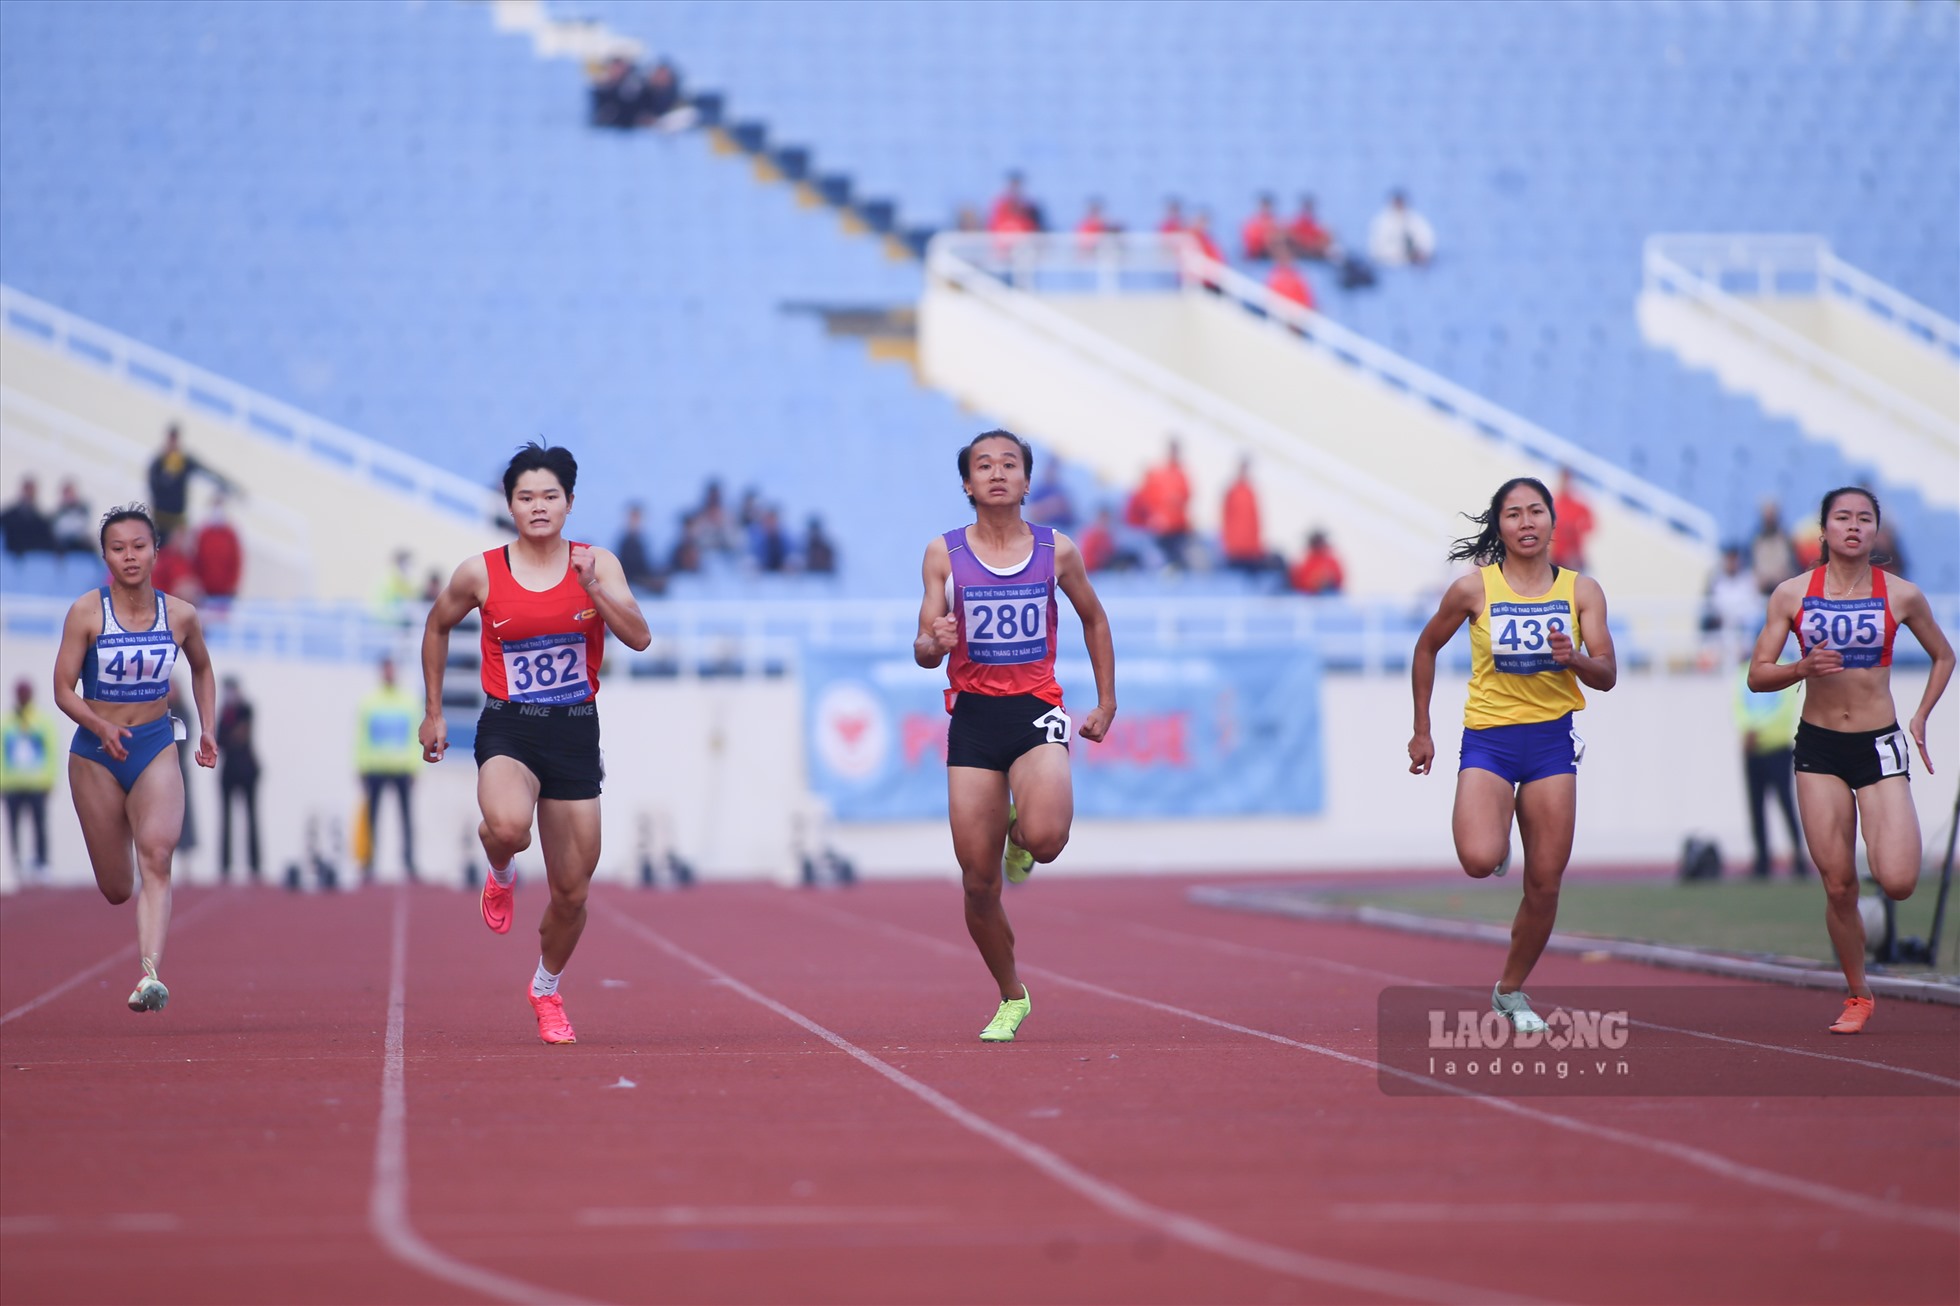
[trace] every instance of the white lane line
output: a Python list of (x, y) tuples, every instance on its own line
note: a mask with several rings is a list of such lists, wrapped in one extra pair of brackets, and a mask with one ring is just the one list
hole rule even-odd
[[(1370, 1059), (1131, 994), (1041, 967), (1022, 965), (1021, 970), (1053, 983), (1325, 1057), (1379, 1074), (1385, 1073), (1491, 1109), (1567, 1131), (1677, 1160), (1702, 1171), (1749, 1186), (1889, 1222), (1903, 1222), (1947, 1233), (1960, 1234), (1960, 1213), (1878, 1198), (1739, 1162), (1696, 1147), (1562, 1115), (1499, 1097), (1479, 1094), (1465, 1088)], [(798, 910), (829, 916), (952, 956), (967, 957), (969, 952), (924, 934), (829, 907), (792, 900)]]
[(1525, 1302), (1531, 1299), (1436, 1279), (1325, 1258), (1253, 1240), (1188, 1215), (1158, 1207), (1072, 1164), (1056, 1153), (985, 1118), (809, 1018), (757, 990), (610, 905), (601, 909), (621, 926), (671, 956), (836, 1048), (972, 1133), (1006, 1151), (1111, 1214), (1194, 1248), (1288, 1277), (1405, 1300), (1444, 1302)]
[[(1320, 967), (1342, 973), (1410, 986), (1448, 989), (1481, 996), (1482, 990), (1438, 983), (1362, 966), (1227, 941), (1143, 923), (1110, 918), (1089, 918), (1067, 909), (1050, 908), (1049, 913), (1065, 919), (1113, 925), (1144, 937), (1204, 947), (1231, 954)], [(1901, 1075), (1960, 1090), (1960, 1080), (1925, 1070), (1823, 1052), (1786, 1044), (1769, 1043), (1645, 1020), (1630, 1020), (1629, 1025), (1711, 1041)]]
[(952, 1212), (922, 1208), (880, 1208), (781, 1206), (714, 1207), (671, 1206), (643, 1208), (588, 1208), (577, 1212), (576, 1223), (594, 1227), (720, 1227), (901, 1225), (943, 1222), (952, 1219)]
[[(127, 962), (133, 963), (137, 959), (139, 944), (132, 942), (102, 960), (64, 980), (53, 988), (0, 1015), (0, 1026), (32, 1012), (115, 966)], [(211, 912), (218, 904), (229, 900), (231, 895), (218, 891), (174, 918), (171, 928), (173, 932), (179, 931)]]
[(373, 1179), (369, 1204), (369, 1229), (391, 1256), (435, 1278), (473, 1291), (497, 1301), (526, 1304), (577, 1303), (583, 1301), (559, 1289), (547, 1289), (457, 1260), (428, 1244), (414, 1231), (409, 1210), (409, 1180), (406, 1150), (405, 1066), (404, 1061), (405, 975), (408, 926), (408, 887), (397, 889), (393, 921), (387, 1025), (379, 1122), (376, 1136)]

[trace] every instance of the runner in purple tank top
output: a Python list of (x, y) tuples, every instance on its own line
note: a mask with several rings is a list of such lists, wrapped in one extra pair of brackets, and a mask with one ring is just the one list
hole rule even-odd
[(1001, 906), (1002, 878), (1020, 883), (1038, 863), (1053, 862), (1067, 842), (1074, 812), (1067, 746), (1073, 729), (1055, 676), (1057, 588), (1068, 596), (1082, 623), (1099, 699), (1078, 729), (1084, 738), (1101, 742), (1116, 712), (1113, 647), (1107, 620), (1075, 544), (1052, 528), (1030, 525), (1020, 517), (1032, 470), (1032, 451), (1019, 437), (998, 429), (978, 436), (958, 454), (959, 471), (977, 521), (932, 540), (924, 560), (924, 594), (914, 652), (920, 666), (937, 667), (949, 656), (948, 793), (954, 850), (962, 871), (967, 927), (999, 987), (1001, 1006), (979, 1038), (992, 1042), (1011, 1041), (1032, 1003), (1015, 967), (1014, 935)]

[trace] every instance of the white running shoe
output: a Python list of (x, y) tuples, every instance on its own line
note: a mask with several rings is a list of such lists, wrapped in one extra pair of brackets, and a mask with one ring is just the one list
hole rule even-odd
[(169, 999), (169, 992), (157, 976), (155, 964), (146, 958), (143, 963), (145, 974), (127, 1000), (128, 1009), (138, 1013), (163, 1010)]
[(1547, 1023), (1532, 1010), (1528, 996), (1521, 990), (1508, 994), (1502, 994), (1494, 984), (1492, 995), (1492, 1009), (1508, 1018), (1517, 1033), (1542, 1033), (1548, 1028)]

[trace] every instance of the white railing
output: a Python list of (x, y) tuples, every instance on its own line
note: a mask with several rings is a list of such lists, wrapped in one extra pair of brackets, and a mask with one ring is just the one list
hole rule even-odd
[[(1263, 285), (1228, 266), (1205, 257), (1190, 237), (1134, 233), (1087, 238), (1075, 235), (1003, 236), (977, 233), (948, 233), (934, 238), (928, 254), (929, 272), (973, 290), (987, 281), (1019, 290), (1058, 293), (1212, 293), (1225, 297), (1329, 357), (1427, 405), (1440, 416), (1463, 425), (1469, 432), (1512, 446), (1534, 458), (1563, 467), (1634, 510), (1713, 549), (1720, 535), (1710, 513), (1313, 311), (1278, 296)], [(1051, 315), (1080, 332), (1094, 336), (1058, 313)]]
[(505, 508), (492, 490), (350, 431), (6, 286), (0, 286), (0, 331), (51, 347), (64, 355), (101, 368), (212, 419), (224, 421), (248, 436), (314, 457), (343, 470), (415, 498), (436, 511), (475, 523), (496, 519)]
[(1717, 234), (1661, 234), (1649, 238), (1645, 247), (1725, 291), (1765, 298), (1795, 296), (1845, 299), (1943, 353), (1947, 357), (1960, 362), (1960, 324), (1836, 256), (1826, 238), (1817, 235)]
[[(1798, 256), (1804, 241), (1822, 241), (1809, 237), (1736, 237), (1731, 255), (1738, 258), (1759, 243), (1765, 253), (1751, 265), (1725, 264), (1714, 254), (1723, 237), (1649, 237), (1643, 253), (1643, 291), (1688, 298), (1737, 331), (1751, 336), (1802, 369), (1860, 398), (1903, 428), (1947, 451), (1960, 441), (1960, 429), (1941, 414), (1882, 381), (1794, 329), (1736, 297), (1735, 291), (1765, 297), (1804, 293), (1793, 277), (1805, 271)], [(1813, 251), (1809, 265), (1812, 275), (1821, 277)], [(1816, 294), (1823, 281), (1816, 281), (1809, 293)], [(1683, 263), (1684, 256), (1699, 262)]]
[[(707, 599), (645, 603), (653, 643), (644, 655), (613, 649), (607, 662), (614, 676), (775, 675), (793, 671), (808, 646), (887, 650), (905, 657), (917, 630), (916, 600)], [(1148, 647), (1195, 650), (1312, 649), (1333, 670), (1390, 675), (1405, 670), (1416, 636), (1434, 607), (1428, 600), (1358, 601), (1291, 596), (1120, 598), (1106, 601), (1117, 649)], [(370, 662), (385, 653), (413, 665), (421, 636), (422, 610), (386, 617), (351, 604), (250, 601), (204, 611), (207, 641), (219, 659), (232, 655), (338, 663)], [(1721, 642), (1701, 631), (1702, 604), (1697, 600), (1616, 601), (1611, 621), (1622, 667), (1660, 671), (1718, 668)], [(70, 599), (0, 593), (0, 640), (51, 641), (58, 637)], [(1946, 630), (1960, 629), (1960, 595), (1929, 596), (1936, 618)], [(1081, 649), (1079, 633), (1066, 609), (1060, 636), (1066, 654)], [(1922, 659), (1911, 633), (1902, 629), (1896, 649), (1901, 661)], [(1460, 631), (1448, 659), (1454, 666), (1467, 666), (1467, 641)], [(451, 649), (467, 653), (474, 641), (459, 633)]]

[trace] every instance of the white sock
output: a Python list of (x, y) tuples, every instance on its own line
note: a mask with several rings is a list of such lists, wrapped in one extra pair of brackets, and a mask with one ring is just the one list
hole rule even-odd
[(501, 886), (508, 886), (514, 882), (514, 860), (513, 863), (502, 868), (490, 867), (489, 873), (494, 881)]
[(531, 996), (539, 998), (551, 996), (556, 993), (562, 973), (554, 974), (547, 970), (542, 956), (534, 973), (531, 988)]

